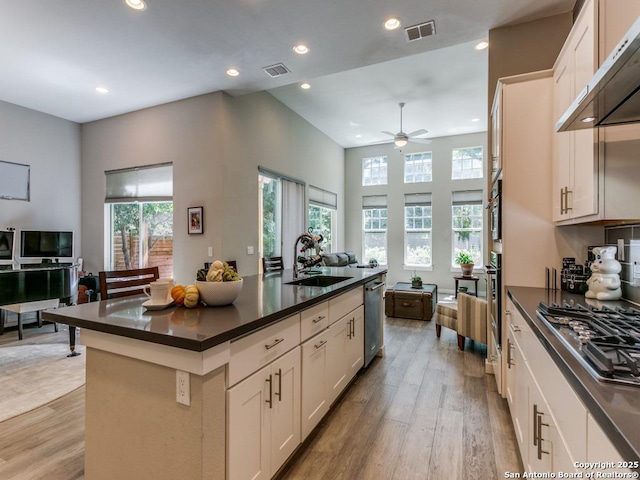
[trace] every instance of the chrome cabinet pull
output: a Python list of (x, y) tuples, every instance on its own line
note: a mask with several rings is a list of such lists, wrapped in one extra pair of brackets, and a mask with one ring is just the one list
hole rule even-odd
[(327, 340), (324, 340), (319, 343), (315, 345), (314, 344), (315, 349), (319, 349), (327, 343)]
[(266, 379), (266, 381), (269, 385), (269, 396), (267, 400), (264, 401), (269, 404), (269, 408), (273, 408), (272, 395), (273, 397), (272, 379), (272, 375), (270, 374), (268, 379)]
[(279, 338), (281, 339), (276, 339), (273, 343), (269, 345), (265, 345), (265, 349), (268, 350), (274, 347), (280, 343), (284, 341), (284, 338)]
[(513, 332), (519, 332), (521, 331), (521, 327), (517, 325), (511, 324), (510, 325), (510, 326)]
[(507, 363), (509, 370), (513, 365), (511, 355), (511, 349), (514, 348), (509, 339), (507, 337)]
[(278, 390), (275, 394), (280, 402), (282, 401), (282, 373), (281, 369), (277, 369), (279, 370), (274, 374), (278, 377)]
[[(542, 449), (542, 440), (543, 442), (542, 433), (542, 426), (549, 426), (549, 424), (543, 423), (542, 420), (544, 413), (537, 410), (537, 406), (538, 405), (534, 404), (534, 433), (534, 446), (536, 446), (536, 440), (537, 442), (537, 457), (540, 461), (542, 458), (542, 454), (550, 455), (550, 452)], [(537, 426), (536, 423), (536, 417), (537, 419)]]
[(569, 207), (569, 194), (573, 195), (573, 191), (569, 191), (567, 186), (566, 188), (565, 186), (565, 213), (570, 213), (568, 212), (572, 210), (572, 207)]
[(324, 318), (325, 320), (325, 316), (319, 316), (311, 321), (315, 324), (321, 322)]

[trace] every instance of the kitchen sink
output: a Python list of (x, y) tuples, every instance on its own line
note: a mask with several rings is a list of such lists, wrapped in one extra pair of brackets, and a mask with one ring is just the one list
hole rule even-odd
[(322, 276), (309, 277), (297, 280), (291, 282), (287, 282), (288, 285), (305, 286), (325, 287), (347, 280), (351, 279), (353, 277), (337, 276), (332, 276), (320, 275)]

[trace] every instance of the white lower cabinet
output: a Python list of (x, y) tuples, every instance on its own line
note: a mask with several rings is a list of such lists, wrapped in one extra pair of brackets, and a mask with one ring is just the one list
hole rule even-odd
[(330, 339), (330, 332), (328, 328), (324, 331), (302, 344), (302, 383), (301, 411), (302, 417), (301, 424), (303, 440), (310, 433), (329, 410), (330, 405), (328, 375), (328, 347)]
[(347, 376), (350, 381), (364, 365), (364, 307), (360, 306), (348, 315), (351, 326), (351, 330), (348, 334), (347, 349)]
[(300, 372), (301, 364), (299, 346), (289, 352), (227, 390), (228, 421), (227, 428), (228, 451), (227, 474), (228, 480), (241, 479), (269, 479), (282, 465), (300, 443)]

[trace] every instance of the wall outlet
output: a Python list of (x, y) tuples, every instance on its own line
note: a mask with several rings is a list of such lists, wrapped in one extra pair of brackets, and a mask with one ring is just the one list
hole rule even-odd
[(247, 254), (249, 255), (253, 255), (254, 253), (254, 247), (252, 246), (247, 246)]
[(189, 372), (181, 371), (176, 369), (176, 401), (181, 404), (188, 406), (190, 406), (190, 376)]
[(213, 247), (211, 246), (209, 247), (208, 248), (208, 255), (209, 257), (213, 257)]

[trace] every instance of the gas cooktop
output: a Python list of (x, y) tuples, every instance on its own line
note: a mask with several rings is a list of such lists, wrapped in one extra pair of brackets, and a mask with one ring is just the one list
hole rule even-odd
[(597, 308), (590, 306), (562, 304), (564, 305), (539, 303), (537, 314), (587, 370), (598, 380), (640, 386), (640, 310), (633, 308)]

